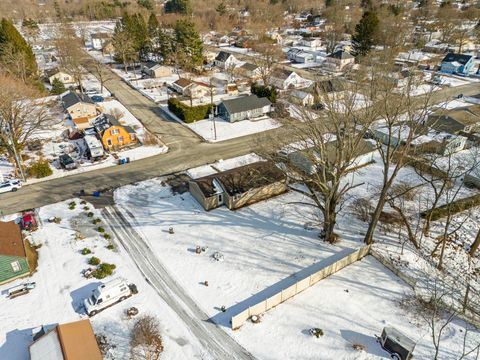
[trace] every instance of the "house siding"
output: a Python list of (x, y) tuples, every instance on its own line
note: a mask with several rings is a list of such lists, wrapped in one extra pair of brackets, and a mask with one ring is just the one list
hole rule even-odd
[(227, 207), (231, 210), (237, 209), (260, 201), (268, 199), (286, 192), (289, 189), (284, 181), (279, 181), (263, 187), (261, 188), (252, 189), (236, 197), (225, 194), (225, 203)]
[(210, 197), (205, 197), (203, 193), (199, 187), (198, 184), (193, 181), (189, 181), (189, 191), (192, 196), (202, 205), (204, 209), (208, 211), (212, 209), (216, 208), (219, 206), (218, 201), (218, 197), (217, 195)]
[[(135, 136), (132, 140), (131, 134), (126, 131), (123, 127), (117, 126), (113, 126), (107, 129), (106, 129), (102, 137), (102, 142), (103, 146), (107, 149), (112, 149), (124, 147), (132, 144), (138, 142)], [(112, 130), (118, 130), (118, 134), (111, 134)], [(109, 145), (109, 139), (111, 143)], [(122, 142), (119, 140), (123, 140)]]
[[(28, 264), (27, 259), (22, 257), (10, 256), (0, 255), (0, 284), (8, 282), (21, 277), (27, 276), (30, 272)], [(17, 261), (22, 269), (18, 272), (14, 272), (12, 268), (11, 263)]]

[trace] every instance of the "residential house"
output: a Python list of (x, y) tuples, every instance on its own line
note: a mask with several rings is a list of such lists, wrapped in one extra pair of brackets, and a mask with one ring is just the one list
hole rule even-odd
[(412, 141), (411, 146), (416, 152), (427, 153), (434, 153), (439, 154), (445, 156), (458, 152), (464, 149), (466, 145), (467, 141), (467, 137), (458, 135), (454, 135), (447, 133), (443, 132), (439, 132), (435, 130), (430, 130), (429, 132), (423, 135), (418, 136)]
[(260, 98), (255, 95), (251, 95), (228, 100), (223, 100), (217, 108), (219, 116), (225, 120), (231, 122), (257, 118), (265, 115), (272, 111), (272, 103), (266, 98)]
[(156, 78), (165, 77), (172, 75), (172, 71), (171, 68), (167, 67), (168, 66), (161, 65), (155, 62), (148, 62), (142, 65), (142, 72), (152, 78)]
[(134, 130), (130, 127), (122, 124), (113, 116), (109, 114), (104, 114), (93, 120), (93, 125), (102, 142), (105, 149), (110, 150), (115, 150), (136, 144), (138, 141)]
[(214, 61), (214, 64), (219, 67), (223, 69), (226, 69), (231, 68), (236, 66), (239, 62), (233, 55), (229, 53), (224, 51), (220, 51), (217, 55)]
[(281, 90), (294, 89), (303, 88), (309, 86), (311, 82), (303, 78), (293, 71), (285, 70), (281, 69), (277, 69), (272, 72), (270, 79), (271, 84)]
[(74, 92), (70, 91), (62, 97), (62, 103), (65, 109), (70, 116), (75, 125), (78, 129), (83, 130), (91, 126), (90, 121), (97, 116), (97, 108), (96, 104), (92, 101), (90, 97), (84, 94)]
[(299, 43), (300, 46), (302, 46), (310, 48), (314, 50), (315, 50), (321, 47), (321, 39), (317, 38), (314, 38), (309, 37), (305, 38), (302, 38)]
[(53, 85), (53, 82), (56, 80), (60, 81), (63, 85), (67, 87), (75, 84), (75, 82), (74, 77), (65, 71), (57, 68), (56, 68), (51, 69), (46, 71), (46, 75), (48, 78), (50, 84)]
[(409, 136), (410, 132), (410, 127), (407, 125), (399, 125), (391, 128), (391, 129), (386, 126), (379, 126), (373, 129), (372, 136), (383, 144), (388, 145), (395, 147), (400, 146), (405, 144), (405, 140)]
[(287, 57), (290, 61), (294, 63), (309, 64), (314, 63), (316, 58), (314, 54), (309, 53), (297, 48), (291, 48), (287, 53)]
[(274, 163), (266, 161), (261, 161), (229, 170), (189, 181), (189, 190), (191, 194), (207, 211), (216, 208), (225, 204), (228, 208), (232, 210), (279, 195), (287, 191), (286, 179), (283, 173), (276, 167)]
[(179, 79), (172, 83), (171, 86), (176, 92), (182, 95), (186, 95), (186, 90), (193, 85), (193, 82), (191, 80), (184, 78), (179, 78)]
[(103, 50), (104, 44), (108, 42), (112, 37), (112, 35), (108, 33), (104, 32), (99, 32), (91, 35), (91, 39), (92, 47), (97, 50)]
[(299, 90), (293, 90), (288, 93), (290, 101), (295, 104), (305, 106), (305, 107), (309, 106), (313, 106), (314, 102), (314, 96), (311, 94), (307, 92)]
[(442, 61), (440, 67), (440, 71), (444, 73), (455, 74), (466, 76), (470, 75), (475, 73), (475, 68), (474, 57), (471, 55), (451, 53), (448, 53)]
[(69, 323), (60, 324), (49, 330), (43, 326), (39, 333), (34, 336), (34, 341), (29, 347), (30, 360), (102, 360), (103, 358), (89, 319), (85, 319)]
[[(304, 172), (311, 175), (319, 171), (322, 166), (331, 166), (329, 164), (335, 164), (337, 155), (337, 151), (338, 145), (336, 140), (332, 138), (332, 141), (327, 142), (324, 147), (324, 151), (327, 152), (326, 156), (322, 155), (319, 147), (309, 146), (306, 144), (292, 144), (288, 145), (281, 150), (280, 154), (284, 155), (295, 167)], [(354, 158), (346, 160), (347, 162), (347, 171), (353, 171), (359, 168), (367, 165), (372, 162), (377, 147), (370, 142), (362, 139), (355, 152)]]
[(334, 70), (341, 70), (347, 66), (349, 65), (353, 65), (355, 61), (355, 59), (351, 54), (346, 51), (342, 50), (339, 50), (332, 53), (326, 57), (325, 63), (326, 67), (331, 68)]
[(428, 126), (440, 132), (445, 132), (451, 134), (471, 134), (480, 132), (480, 104), (471, 106), (456, 108), (449, 110), (439, 110), (429, 115), (427, 122)]
[(247, 62), (238, 67), (238, 69), (239, 73), (244, 76), (253, 81), (255, 81), (261, 79), (262, 72), (260, 67), (254, 64), (248, 63)]
[(20, 226), (13, 221), (7, 222), (0, 222), (0, 284), (6, 283), (15, 279), (29, 275), (30, 271), (26, 253), (25, 246)]

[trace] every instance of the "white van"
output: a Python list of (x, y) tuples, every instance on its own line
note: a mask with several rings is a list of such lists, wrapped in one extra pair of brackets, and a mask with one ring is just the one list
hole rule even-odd
[(99, 158), (104, 156), (104, 149), (101, 142), (93, 135), (85, 135), (84, 140), (86, 142), (88, 149), (91, 158)]
[(93, 316), (104, 309), (128, 298), (133, 294), (137, 293), (136, 286), (132, 284), (128, 285), (125, 280), (118, 278), (102, 284), (96, 288), (88, 298), (84, 299), (84, 307), (88, 316)]

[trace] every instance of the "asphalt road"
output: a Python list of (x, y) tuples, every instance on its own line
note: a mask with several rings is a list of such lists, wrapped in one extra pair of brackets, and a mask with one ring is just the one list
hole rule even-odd
[(199, 341), (211, 357), (222, 360), (235, 359), (244, 360), (253, 359), (253, 356), (237, 343), (221, 329), (209, 320), (208, 316), (177, 283), (163, 266), (142, 236), (135, 230), (135, 217), (126, 209), (126, 215), (116, 206), (104, 208), (103, 213), (117, 239), (132, 258), (145, 278), (157, 293), (180, 318), (191, 332)]
[[(115, 76), (106, 85), (109, 91), (113, 93), (117, 99), (153, 133), (157, 135), (170, 149), (168, 153), (155, 156), (133, 162), (129, 164), (110, 167), (84, 173), (73, 175), (25, 186), (15, 193), (8, 193), (0, 194), (0, 214), (11, 214), (25, 209), (39, 207), (71, 198), (82, 189), (88, 192), (105, 189), (110, 189), (160, 176), (166, 175), (185, 170), (189, 168), (248, 153), (257, 150), (263, 139), (276, 138), (280, 141), (288, 142), (288, 138), (282, 128), (220, 142), (214, 143), (201, 142), (200, 138), (185, 126), (174, 121), (167, 120), (156, 104)], [(480, 84), (470, 84), (452, 88), (445, 88), (432, 94), (430, 103), (437, 103), (451, 99), (460, 94), (469, 95), (479, 94), (480, 90)]]

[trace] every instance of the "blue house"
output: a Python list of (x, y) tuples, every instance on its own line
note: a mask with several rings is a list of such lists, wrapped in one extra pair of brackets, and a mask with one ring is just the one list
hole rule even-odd
[(470, 55), (462, 54), (448, 53), (442, 61), (440, 71), (444, 73), (455, 74), (466, 76), (470, 75), (475, 73), (474, 64), (474, 57)]

